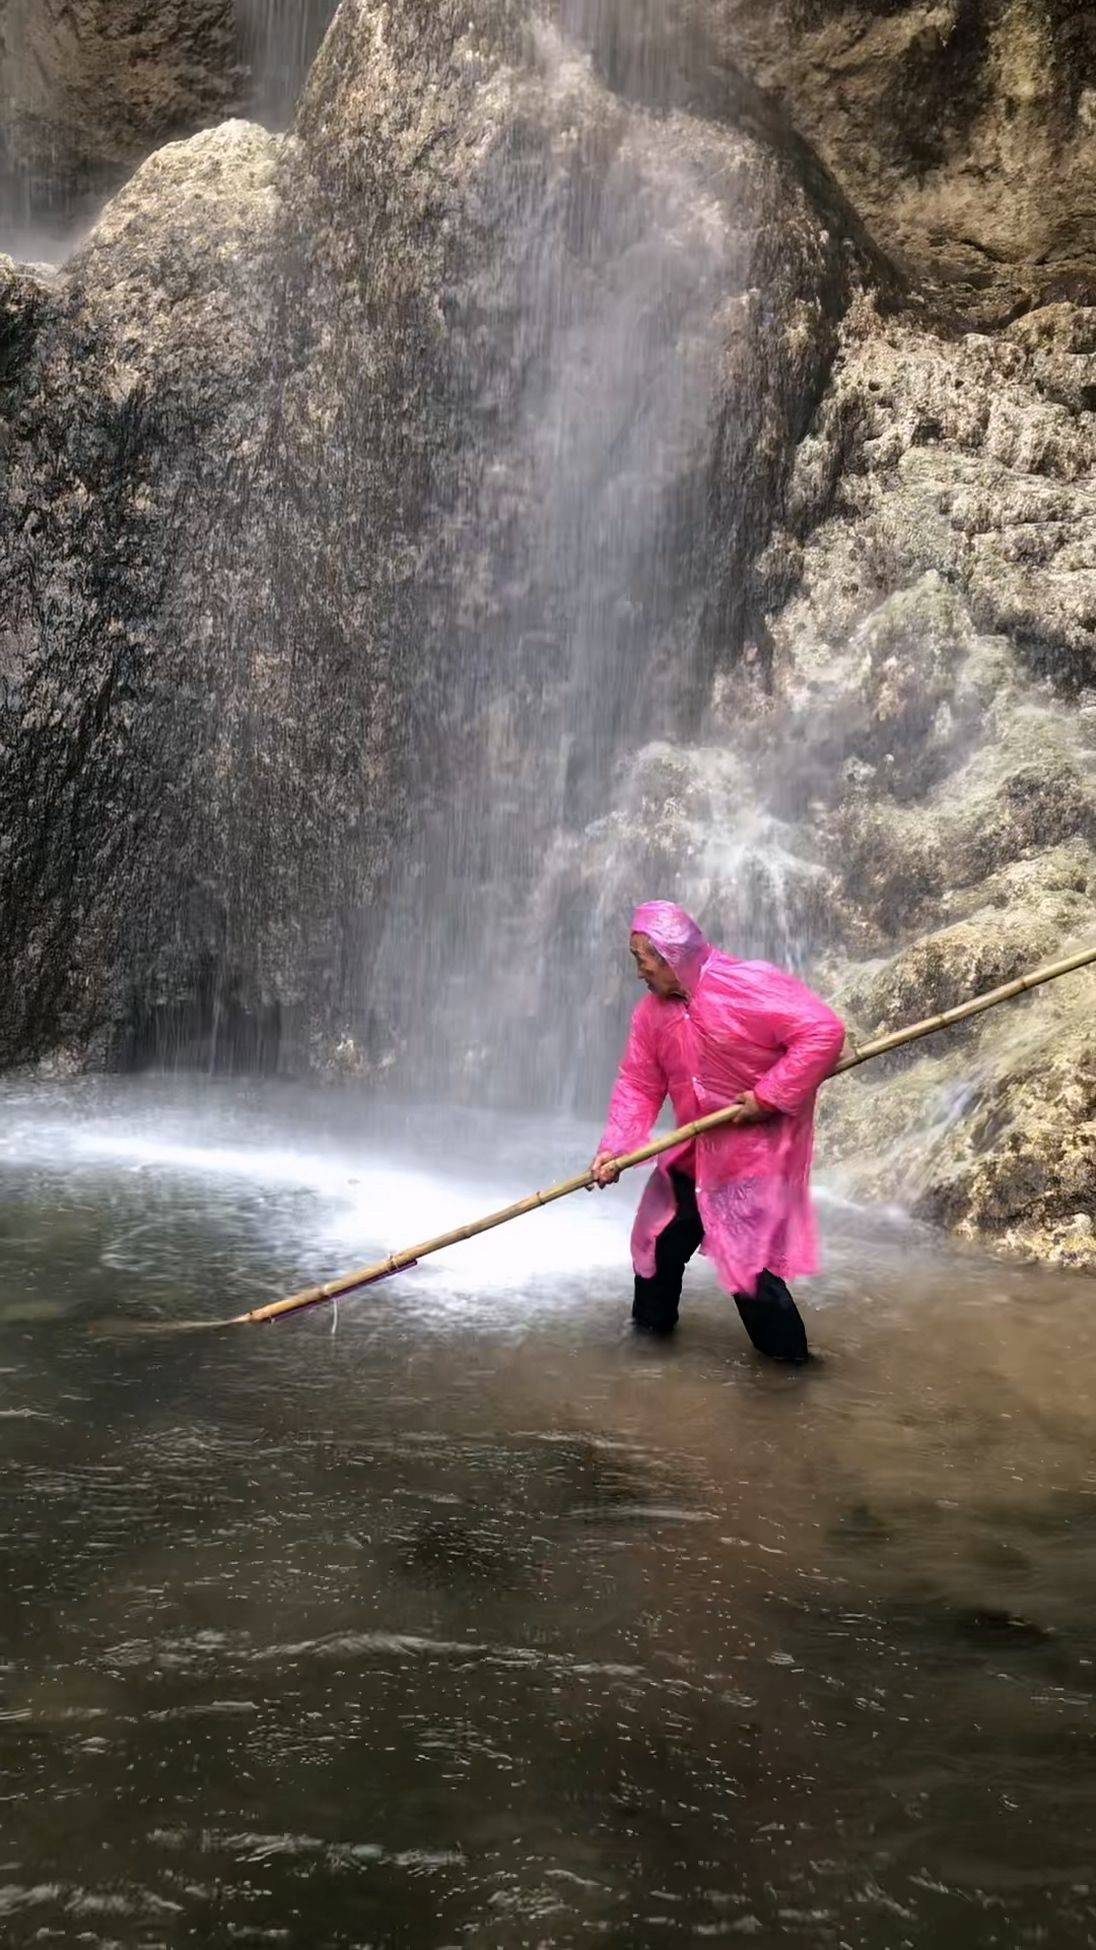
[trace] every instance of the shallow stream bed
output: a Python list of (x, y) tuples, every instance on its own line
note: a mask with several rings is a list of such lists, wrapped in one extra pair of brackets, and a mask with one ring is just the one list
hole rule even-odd
[(1096, 1944), (1096, 1464), (1090, 1396), (1096, 1356), (1096, 1283), (961, 1255), (900, 1220), (826, 1201), (827, 1274), (799, 1294), (819, 1362), (791, 1374), (761, 1364), (702, 1261), (693, 1266), (677, 1342), (636, 1346), (627, 1332), (630, 1188), (567, 1201), (332, 1309), (266, 1329), (146, 1334), (142, 1325), (217, 1318), (472, 1216), (585, 1163), (593, 1133), (448, 1112), (377, 1111), (286, 1087), (144, 1081), (5, 1086), (0, 1101), (0, 1433), (4, 1462), (0, 1568), (0, 1942), (121, 1946), (263, 1943), (297, 1946), (646, 1944), (703, 1938), (880, 1949)]

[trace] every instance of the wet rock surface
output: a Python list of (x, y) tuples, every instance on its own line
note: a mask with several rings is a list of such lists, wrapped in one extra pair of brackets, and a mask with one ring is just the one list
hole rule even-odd
[[(884, 957), (878, 971), (858, 976), (835, 956), (830, 980), (858, 1036), (926, 1017), (1092, 939), (1096, 864), (1096, 698), (1092, 692), (1096, 578), (1091, 482), (1096, 456), (1094, 416), (1065, 404), (1092, 342), (1093, 313), (1056, 304), (997, 335), (947, 334), (853, 310), (830, 390), (800, 455), (789, 501), (800, 586), (773, 626), (786, 710), (834, 770), (810, 775), (822, 854), (842, 886), (845, 949)], [(884, 1189), (892, 1145), (909, 1155), (905, 1192), (925, 1215), (1083, 1264), (1092, 1240), (1072, 1219), (1096, 1206), (1096, 1133), (1083, 1081), (1089, 1069), (1093, 976), (1082, 972), (1063, 987), (949, 1033), (946, 1050), (888, 1060), (907, 1081), (850, 1079), (827, 1094), (823, 1126), (826, 1155), (860, 1158), (856, 1181)], [(1062, 1076), (1075, 1073), (1080, 1092), (1062, 1099)], [(1048, 383), (1048, 359), (1068, 362)]]
[(10, 327), (24, 357), (9, 362), (5, 404), (6, 495), (2, 541), (8, 602), (3, 626), (3, 893), (8, 933), (2, 1048), (7, 1061), (74, 1044), (98, 1062), (130, 1051), (215, 1057), (218, 1034), (227, 1060), (272, 1061), (313, 968), (338, 963), (337, 933), (384, 869), (386, 801), (376, 786), (391, 719), (382, 664), (348, 649), (353, 611), (336, 627), (315, 589), (329, 503), (316, 492), (302, 520), (319, 396), (293, 397), (280, 381), (278, 321), (287, 315), (292, 234), (281, 185), (297, 166), (291, 146), (246, 123), (231, 123), (155, 154), (111, 205), (65, 278), (50, 289), (9, 269)]

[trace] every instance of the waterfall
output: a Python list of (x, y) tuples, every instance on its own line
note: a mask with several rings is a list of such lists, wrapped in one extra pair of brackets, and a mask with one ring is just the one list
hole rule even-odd
[[(66, 164), (64, 135), (49, 125), (53, 101), (53, 83), (37, 44), (45, 24), (36, 19), (32, 0), (12, 0), (0, 13), (0, 251), (19, 260), (55, 263), (64, 256), (75, 235), (90, 221), (98, 200), (74, 183)], [(38, 133), (28, 142), (27, 126)]]
[(240, 56), (247, 73), (248, 113), (269, 128), (281, 129), (289, 125), (300, 89), (337, 5), (337, 0), (233, 0)]
[[(111, 1033), (128, 1053), (204, 1049), (204, 1059), (340, 1068), (460, 1097), (587, 1105), (601, 1090), (621, 1039), (628, 986), (627, 919), (637, 898), (675, 892), (729, 947), (802, 959), (826, 891), (801, 844), (799, 809), (769, 791), (755, 716), (769, 592), (753, 575), (826, 356), (830, 232), (788, 168), (725, 112), (690, 0), (346, 0), (320, 46), (332, 0), (204, 0), (177, 55), (172, 114), (195, 107), (191, 54), (208, 56), (206, 108), (243, 105), (294, 133), (267, 139), (241, 121), (166, 148), (103, 224), (79, 268), (107, 365), (143, 343), (149, 292), (171, 298), (145, 357), (139, 412), (167, 414), (171, 436), (148, 435), (164, 581), (117, 595), (128, 633), (151, 646), (149, 726), (177, 707), (196, 668), (207, 720), (185, 712), (184, 752), (172, 737), (181, 841), (165, 851), (196, 906), (134, 895), (134, 916), (102, 963), (124, 962), (133, 1000), (110, 999)], [(51, 380), (88, 428), (87, 492), (20, 562), (29, 605), (57, 550), (83, 576), (105, 556), (97, 480), (116, 389), (59, 338)], [(34, 644), (75, 708), (85, 663), (76, 625)], [(109, 167), (151, 130), (118, 99)], [(26, 443), (26, 479), (37, 489), (49, 428)], [(34, 793), (17, 793), (18, 820), (39, 823)], [(93, 67), (89, 45), (72, 68), (86, 94)], [(130, 758), (142, 798), (154, 768)], [(179, 478), (200, 488), (176, 514)]]
[[(710, 493), (725, 347), (752, 270), (738, 210), (737, 152), (722, 129), (687, 112), (636, 100), (649, 58), (650, 9), (566, 0), (558, 22), (536, 30), (536, 143), (524, 129), (495, 178), (490, 219), (502, 241), (465, 303), (462, 385), (492, 433), (458, 504), (437, 524), (434, 546), (451, 565), (452, 594), (441, 620), (415, 746), (420, 766), (420, 826), (391, 896), (370, 995), (380, 1041), (393, 1036), (405, 1067), (437, 1091), (584, 1102), (601, 1088), (620, 1041), (629, 908), (651, 893), (694, 899), (713, 926), (734, 925), (738, 950), (797, 955), (813, 879), (761, 806), (744, 756), (715, 742), (708, 717), (714, 601), (726, 545)], [(606, 85), (604, 68), (628, 80), (628, 95)]]

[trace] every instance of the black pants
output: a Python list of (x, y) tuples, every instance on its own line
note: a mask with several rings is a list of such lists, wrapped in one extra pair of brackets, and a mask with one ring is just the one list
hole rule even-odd
[[(693, 1180), (682, 1172), (670, 1171), (676, 1199), (676, 1213), (656, 1242), (656, 1272), (652, 1278), (636, 1276), (632, 1319), (638, 1329), (656, 1335), (669, 1335), (676, 1327), (685, 1266), (703, 1241), (703, 1231)], [(790, 1292), (782, 1279), (766, 1270), (760, 1274), (754, 1296), (735, 1294), (737, 1308), (753, 1345), (770, 1358), (796, 1363), (808, 1360), (808, 1348), (804, 1324)]]

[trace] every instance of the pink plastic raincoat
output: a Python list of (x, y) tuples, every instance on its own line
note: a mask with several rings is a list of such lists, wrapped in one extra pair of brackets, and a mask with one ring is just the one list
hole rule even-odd
[(665, 1000), (649, 994), (636, 1006), (600, 1149), (617, 1156), (647, 1144), (667, 1093), (679, 1126), (729, 1104), (749, 1090), (779, 1115), (760, 1123), (721, 1129), (663, 1155), (643, 1194), (631, 1240), (635, 1271), (648, 1278), (655, 1273), (655, 1243), (676, 1212), (670, 1169), (685, 1170), (695, 1177), (706, 1254), (714, 1261), (721, 1284), (730, 1292), (752, 1294), (763, 1268), (789, 1281), (819, 1270), (818, 1239), (809, 1193), (815, 1091), (838, 1063), (845, 1037), (844, 1025), (832, 1010), (801, 982), (768, 963), (740, 961), (711, 947), (693, 918), (671, 902), (652, 901), (635, 910), (631, 932), (645, 934), (674, 970), (687, 1001)]

